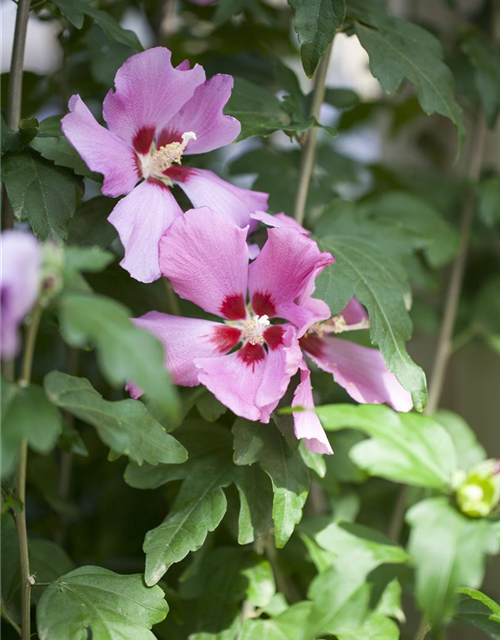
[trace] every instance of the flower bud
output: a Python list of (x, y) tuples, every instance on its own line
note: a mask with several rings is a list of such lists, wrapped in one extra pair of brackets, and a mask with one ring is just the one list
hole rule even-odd
[(459, 508), (465, 514), (471, 517), (479, 518), (488, 516), (498, 504), (500, 500), (500, 460), (491, 459), (482, 462), (471, 469), (468, 474), (463, 477), (456, 491), (456, 497)]

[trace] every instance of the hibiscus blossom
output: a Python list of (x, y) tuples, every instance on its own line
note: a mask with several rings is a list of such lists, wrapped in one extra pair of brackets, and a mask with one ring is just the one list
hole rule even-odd
[(235, 119), (222, 113), (231, 93), (234, 81), (231, 76), (219, 74), (206, 81), (204, 69), (198, 64), (191, 69), (187, 60), (174, 69), (171, 63), (171, 51), (159, 46), (133, 56), (124, 63), (115, 76), (115, 90), (110, 90), (103, 103), (103, 116), (109, 129), (100, 126), (81, 98), (75, 94), (69, 101), (69, 113), (61, 121), (63, 132), (91, 170), (104, 175), (102, 193), (110, 197), (127, 196), (119, 201), (108, 219), (117, 230), (125, 250), (125, 256), (121, 264), (137, 281), (150, 282), (161, 276), (158, 258), (158, 244), (161, 236), (182, 211), (169, 189), (174, 183), (181, 187), (195, 207), (206, 205), (242, 227), (249, 225), (252, 211), (267, 208), (268, 195), (239, 188), (224, 181), (210, 171), (180, 166), (184, 155), (208, 152), (231, 143), (240, 133), (240, 123)]
[(19, 326), (35, 304), (40, 289), (42, 256), (40, 246), (35, 237), (23, 232), (9, 230), (2, 233), (0, 237), (1, 259), (0, 300), (1, 340), (0, 354), (3, 358), (11, 359), (17, 355), (20, 346), (19, 335)]
[[(165, 345), (167, 366), (175, 383), (185, 386), (205, 385), (220, 401), (241, 417), (266, 423), (285, 392), (293, 375), (300, 369), (301, 381), (296, 390), (293, 405), (305, 409), (294, 413), (295, 434), (300, 439), (304, 439), (308, 449), (320, 453), (332, 453), (329, 442), (314, 411), (310, 373), (304, 358), (305, 353), (333, 374), (335, 378), (355, 399), (364, 402), (391, 402), (394, 406), (409, 397), (386, 367), (379, 352), (326, 336), (329, 326), (346, 326), (339, 317), (332, 320), (328, 305), (324, 301), (313, 298), (315, 279), (335, 259), (329, 253), (321, 252), (313, 240), (287, 224), (268, 230), (268, 239), (256, 259), (249, 264), (249, 253), (246, 241), (247, 229), (240, 229), (206, 207), (189, 211), (173, 223), (160, 241), (160, 264), (163, 275), (169, 278), (177, 294), (222, 319), (222, 323), (209, 320), (174, 316), (157, 312), (151, 312), (135, 320), (136, 324), (157, 336)], [(331, 341), (343, 343), (332, 360), (331, 351), (320, 350), (316, 338), (331, 348)], [(132, 386), (132, 393), (136, 398), (141, 392)], [(344, 353), (344, 361), (336, 356)], [(394, 388), (393, 396), (387, 393)]]
[(300, 298), (303, 293), (309, 293), (310, 283), (318, 273), (334, 260), (330, 254), (320, 252), (316, 243), (291, 228), (270, 229), (267, 241), (256, 260), (250, 264), (246, 229), (242, 229), (205, 207), (188, 211), (183, 217), (175, 220), (160, 241), (160, 264), (163, 275), (169, 278), (178, 295), (196, 304), (207, 312), (222, 318), (222, 322), (173, 316), (156, 312), (149, 313), (135, 321), (137, 325), (157, 335), (165, 345), (167, 366), (175, 383), (185, 386), (192, 386), (202, 383), (223, 403), (239, 416), (267, 423), (297, 370), (302, 357), (299, 338), (311, 325), (330, 316), (326, 303), (312, 299), (302, 304)]

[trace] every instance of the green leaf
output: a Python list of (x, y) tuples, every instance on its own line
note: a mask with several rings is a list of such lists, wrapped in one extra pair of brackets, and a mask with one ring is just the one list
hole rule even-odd
[(379, 613), (373, 613), (364, 621), (362, 625), (356, 628), (339, 632), (337, 635), (338, 640), (398, 640), (400, 636), (399, 628), (396, 623), (389, 618)]
[(227, 408), (221, 402), (217, 400), (213, 394), (207, 390), (196, 402), (197, 408), (202, 418), (209, 422), (216, 422), (221, 416), (227, 412)]
[(457, 590), (461, 596), (456, 614), (454, 620), (472, 625), (480, 629), (491, 638), (495, 640), (500, 640), (500, 606), (494, 601), (483, 593), (474, 589), (463, 587)]
[(238, 640), (298, 640), (302, 637), (301, 632), (310, 614), (311, 606), (311, 602), (300, 602), (293, 605), (270, 619), (262, 620), (264, 619), (257, 620), (247, 619), (244, 623)]
[(204, 476), (195, 475), (185, 481), (167, 518), (161, 525), (149, 531), (146, 535), (143, 547), (146, 557), (145, 580), (148, 585), (156, 584), (166, 572), (171, 565), (182, 560), (189, 552), (198, 550), (205, 541), (208, 532), (215, 530), (221, 521), (226, 511), (227, 503), (222, 487), (229, 485), (228, 466), (216, 469)]
[(239, 465), (251, 464), (258, 461), (271, 479), (274, 494), (273, 505), (273, 518), (275, 529), (275, 543), (278, 548), (284, 547), (302, 516), (302, 509), (308, 494), (309, 482), (308, 470), (298, 450), (292, 451), (284, 438), (277, 429), (257, 422), (250, 422), (243, 419), (237, 419), (233, 426), (234, 442), (234, 462)]
[(73, 377), (56, 371), (45, 376), (45, 390), (53, 403), (83, 421), (93, 425), (104, 442), (117, 453), (127, 455), (133, 460), (140, 464), (146, 461), (154, 465), (161, 463), (177, 464), (185, 461), (187, 457), (186, 449), (158, 423), (149, 413), (143, 403), (132, 399), (115, 402), (108, 402), (96, 391), (86, 379)]
[(142, 51), (142, 47), (135, 33), (122, 27), (110, 14), (94, 7), (90, 4), (91, 0), (53, 0), (60, 10), (77, 29), (82, 29), (85, 15), (90, 16), (103, 30), (110, 40), (114, 40), (130, 46), (136, 51)]
[(367, 308), (370, 321), (370, 336), (372, 344), (379, 347), (389, 370), (395, 374), (401, 384), (411, 393), (414, 405), (418, 411), (422, 411), (427, 402), (427, 391), (424, 371), (412, 361), (405, 348), (405, 342), (411, 337), (412, 325), (406, 306), (406, 301), (410, 295), (406, 273), (400, 264), (379, 248), (375, 242), (354, 235), (338, 234), (333, 237), (328, 237), (320, 242), (323, 249), (331, 252), (336, 257), (336, 263), (326, 268), (316, 281), (316, 296), (326, 301), (333, 315), (340, 313), (350, 299), (354, 296)]
[(486, 116), (487, 123), (491, 130), (494, 128), (500, 109), (500, 46), (490, 41), (483, 31), (479, 32), (470, 32), (465, 38), (462, 44), (462, 49), (469, 59), (475, 70), (475, 82)]
[(92, 18), (101, 28), (109, 39), (116, 41), (129, 46), (139, 53), (143, 48), (134, 32), (124, 28), (108, 13), (90, 5), (84, 9), (86, 14)]
[(108, 248), (117, 236), (116, 230), (107, 220), (116, 203), (116, 200), (103, 196), (98, 196), (85, 202), (78, 207), (75, 214), (71, 219), (68, 226), (70, 242), (80, 245), (85, 245), (98, 246), (102, 248)]
[(407, 235), (414, 248), (425, 248), (426, 256), (433, 267), (439, 267), (445, 264), (455, 256), (459, 246), (459, 239), (457, 231), (441, 216), (438, 210), (422, 198), (406, 192), (389, 191), (374, 201), (369, 201), (366, 206), (369, 214), (377, 224), (381, 224), (385, 232), (390, 234), (394, 231), (403, 232)]
[(486, 554), (498, 554), (499, 548), (498, 536), (491, 522), (483, 519), (476, 520), (465, 517), (453, 508), (445, 498), (432, 498), (416, 504), (408, 512), (406, 518), (411, 527), (411, 531), (408, 549), (416, 568), (416, 596), (433, 629), (439, 629), (450, 619), (457, 607), (457, 590), (460, 585), (475, 588), (481, 585), (485, 570)]
[(366, 560), (370, 559), (374, 567), (386, 563), (393, 564), (404, 563), (409, 560), (409, 556), (403, 548), (393, 543), (391, 539), (377, 531), (361, 525), (348, 523), (330, 523), (315, 533), (314, 538), (322, 548), (338, 556), (347, 556), (361, 551), (365, 554)]
[(424, 112), (429, 115), (436, 112), (450, 119), (456, 127), (459, 135), (459, 148), (465, 137), (462, 110), (456, 101), (454, 95), (454, 81), (452, 73), (442, 60), (441, 43), (433, 35), (421, 27), (386, 14), (380, 4), (365, 0), (349, 0), (348, 16), (355, 19), (355, 32), (370, 58), (370, 69), (387, 93), (393, 93), (398, 89), (405, 78), (416, 85), (418, 100)]
[(22, 119), (19, 123), (18, 131), (14, 131), (9, 128), (2, 113), (1, 118), (1, 125), (0, 129), (1, 141), (0, 147), (2, 157), (6, 152), (14, 153), (22, 151), (37, 134), (39, 125), (36, 118)]
[(457, 466), (455, 451), (450, 436), (437, 422), (430, 418), (411, 413), (398, 413), (383, 405), (358, 405), (337, 404), (318, 407), (317, 413), (325, 429), (334, 431), (349, 427), (358, 429), (372, 438), (354, 446), (350, 455), (354, 462), (371, 474), (407, 484), (438, 489), (445, 491), (449, 490)]
[(80, 29), (83, 27), (85, 14), (87, 9), (86, 5), (90, 4), (91, 0), (53, 0), (54, 2), (61, 12), (70, 22), (75, 28)]
[(210, 634), (216, 634), (230, 628), (235, 618), (240, 618), (239, 603), (245, 600), (257, 607), (267, 606), (275, 593), (276, 588), (272, 569), (268, 561), (254, 553), (232, 547), (221, 547), (207, 551), (198, 562), (194, 561), (186, 572), (180, 588), (180, 594), (189, 606), (189, 618), (183, 622), (190, 629), (189, 637), (193, 638), (192, 632), (210, 631)]
[(78, 175), (87, 177), (101, 182), (101, 177), (97, 174), (91, 172), (76, 150), (69, 142), (62, 132), (60, 126), (60, 120), (61, 116), (51, 116), (40, 123), (38, 134), (31, 142), (31, 146), (45, 158), (52, 161), (57, 165), (69, 168), (75, 171)]
[(95, 640), (119, 640), (123, 638), (135, 638), (142, 640), (152, 640), (156, 637), (148, 630), (167, 616), (168, 608), (161, 587), (148, 588), (144, 586), (141, 575), (133, 575), (123, 576), (100, 567), (86, 566), (75, 570), (61, 577), (44, 592), (37, 609), (37, 623), (40, 640), (87, 640), (89, 631)]
[(335, 31), (342, 25), (345, 17), (345, 0), (289, 0), (289, 4), (295, 13), (294, 28), (301, 46), (300, 51), (303, 67), (308, 77), (312, 77), (318, 64), (335, 35)]
[(460, 468), (467, 469), (472, 466), (483, 460), (487, 457), (485, 449), (478, 441), (474, 432), (461, 416), (450, 411), (446, 410), (439, 410), (433, 414), (433, 419), (447, 431), (453, 441), (453, 445), (457, 455), (457, 461)]
[(291, 116), (283, 109), (282, 104), (270, 91), (241, 78), (236, 78), (233, 91), (224, 112), (231, 115), (240, 121), (242, 129), (237, 141), (254, 136), (268, 136), (279, 129), (292, 134), (305, 131), (315, 124), (315, 120), (310, 118), (297, 123), (292, 122)]
[(59, 311), (63, 336), (68, 343), (76, 347), (84, 347), (90, 342), (97, 348), (99, 365), (103, 373), (112, 385), (123, 385), (132, 381), (139, 387), (172, 417), (178, 410), (175, 391), (169, 382), (169, 378), (164, 365), (164, 350), (159, 341), (149, 333), (138, 328), (131, 322), (129, 311), (121, 304), (103, 296), (79, 294), (65, 294), (59, 300)]
[(14, 470), (21, 441), (25, 438), (31, 448), (40, 453), (49, 453), (55, 446), (62, 428), (60, 412), (50, 403), (41, 387), (34, 384), (22, 388), (13, 383), (2, 379), (2, 428), (1, 432), (2, 450), (2, 477), (9, 476)]
[(272, 511), (273, 495), (272, 486), (268, 477), (258, 465), (250, 465), (233, 469), (233, 480), (238, 490), (240, 501), (240, 509), (238, 523), (238, 544), (248, 544), (259, 538), (263, 537), (272, 529)]
[(77, 184), (71, 175), (35, 154), (27, 151), (21, 153), (9, 155), (3, 160), (2, 171), (2, 177), (13, 213), (17, 220), (29, 222), (35, 234), (42, 240), (48, 239), (63, 240), (67, 237), (66, 224), (76, 210), (76, 194)]
[(225, 470), (220, 481), (220, 486), (227, 486), (231, 481), (236, 485), (240, 498), (239, 528), (238, 539), (240, 544), (248, 544), (256, 538), (267, 534), (272, 525), (271, 512), (273, 495), (269, 478), (257, 465), (250, 467), (237, 467), (231, 462), (232, 452), (232, 440), (230, 432), (216, 425), (191, 420), (184, 423), (176, 433), (178, 440), (188, 448), (189, 456), (187, 462), (176, 466), (159, 465), (155, 467), (146, 464), (141, 467), (130, 464), (125, 472), (125, 480), (132, 487), (143, 489), (156, 488), (174, 480), (190, 478), (196, 483), (202, 493), (204, 486), (204, 479), (211, 476), (218, 469)]

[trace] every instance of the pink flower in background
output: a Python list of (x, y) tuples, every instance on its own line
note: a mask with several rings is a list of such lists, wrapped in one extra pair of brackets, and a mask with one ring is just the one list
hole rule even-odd
[(204, 69), (197, 64), (191, 69), (187, 60), (174, 69), (171, 63), (171, 53), (167, 48), (158, 47), (132, 56), (122, 66), (115, 76), (115, 90), (110, 90), (103, 103), (103, 116), (109, 129), (100, 126), (78, 94), (69, 100), (70, 113), (61, 120), (63, 132), (82, 157), (91, 170), (104, 175), (102, 194), (113, 197), (127, 195), (118, 202), (108, 219), (118, 231), (125, 250), (125, 256), (121, 264), (137, 281), (150, 282), (160, 277), (158, 243), (164, 232), (182, 212), (169, 187), (177, 183), (196, 207), (206, 205), (216, 210), (222, 216), (245, 228), (251, 221), (250, 213), (267, 207), (268, 195), (233, 186), (206, 170), (180, 166), (183, 155), (208, 152), (231, 143), (240, 133), (240, 124), (235, 118), (223, 115), (223, 109), (231, 94), (233, 83), (232, 76), (219, 74), (206, 81)]
[[(266, 243), (256, 260), (250, 264), (246, 240), (247, 232), (207, 208), (189, 210), (183, 217), (174, 221), (160, 242), (160, 264), (163, 275), (169, 278), (175, 291), (182, 297), (198, 305), (207, 312), (220, 317), (223, 322), (174, 316), (153, 312), (135, 320), (136, 324), (158, 336), (166, 348), (166, 363), (175, 383), (185, 386), (192, 386), (202, 383), (223, 403), (239, 416), (268, 423), (272, 412), (285, 392), (302, 359), (299, 339), (311, 325), (329, 317), (330, 313), (326, 303), (311, 298), (315, 277), (334, 260), (330, 254), (321, 252), (314, 241), (290, 228), (270, 229)], [(275, 323), (282, 318), (286, 323)]]
[(0, 299), (1, 342), (0, 351), (2, 358), (10, 359), (16, 356), (20, 348), (19, 333), (19, 326), (35, 304), (40, 287), (41, 275), (41, 248), (35, 237), (27, 233), (9, 230), (2, 233), (0, 237), (1, 254)]

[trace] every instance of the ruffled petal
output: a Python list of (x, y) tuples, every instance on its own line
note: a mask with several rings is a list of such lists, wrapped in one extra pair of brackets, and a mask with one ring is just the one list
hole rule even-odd
[(34, 236), (23, 232), (9, 230), (0, 234), (1, 264), (0, 303), (0, 334), (1, 338), (0, 351), (2, 358), (11, 359), (15, 357), (19, 350), (19, 326), (35, 303), (40, 289), (41, 273), (41, 251), (39, 243)]
[(159, 278), (161, 274), (159, 263), (159, 243), (161, 237), (175, 219), (182, 215), (182, 211), (176, 201), (168, 187), (159, 182), (145, 181), (139, 185), (127, 196), (118, 202), (108, 219), (111, 224), (116, 228), (125, 251), (125, 256), (120, 265), (128, 271), (133, 278), (142, 282), (151, 282)]
[(251, 301), (256, 314), (285, 318), (295, 325), (300, 336), (315, 322), (326, 319), (330, 316), (329, 308), (324, 302), (305, 296), (304, 302), (300, 298), (305, 292), (309, 292), (316, 276), (323, 268), (334, 261), (330, 253), (321, 253), (315, 241), (289, 228), (277, 228), (268, 230), (268, 239), (259, 255), (249, 268), (249, 289)]
[(252, 219), (263, 223), (268, 226), (279, 228), (286, 227), (291, 228), (305, 235), (309, 235), (310, 231), (306, 229), (293, 218), (282, 212), (274, 215), (262, 211), (258, 211), (250, 215)]
[(165, 347), (165, 365), (172, 377), (173, 383), (184, 386), (195, 386), (199, 384), (198, 370), (193, 362), (198, 358), (219, 356), (228, 352), (239, 342), (241, 333), (239, 329), (219, 323), (206, 320), (174, 316), (154, 311), (133, 320), (137, 326), (148, 331), (157, 337)]
[(196, 139), (190, 141), (184, 153), (189, 154), (204, 153), (224, 146), (234, 141), (241, 131), (241, 126), (238, 120), (230, 116), (223, 115), (223, 109), (230, 97), (234, 82), (232, 77), (228, 75), (218, 74), (197, 87), (191, 99), (185, 103), (166, 126), (164, 131), (160, 134), (160, 138), (181, 141), (182, 132), (192, 131), (197, 135)]
[(292, 408), (299, 407), (306, 410), (293, 413), (294, 423), (294, 431), (297, 439), (304, 439), (306, 448), (310, 451), (321, 454), (333, 454), (329, 441), (318, 417), (314, 410), (314, 403), (310, 376), (310, 372), (305, 361), (302, 359), (300, 364), (301, 376), (301, 381), (296, 389), (292, 403)]
[(104, 177), (102, 194), (112, 197), (116, 197), (129, 193), (134, 187), (140, 177), (135, 154), (132, 148), (117, 136), (100, 125), (82, 100), (79, 95), (73, 95), (68, 104), (70, 112), (61, 121), (62, 130), (69, 141), (83, 159), (91, 171), (101, 173)]
[(181, 297), (189, 300), (208, 312), (233, 320), (241, 320), (246, 318), (246, 307), (245, 303), (248, 273), (248, 249), (246, 241), (247, 231), (229, 222), (207, 207), (190, 210), (172, 224), (170, 228), (160, 241), (160, 265), (162, 274), (171, 280), (173, 288)]
[(308, 336), (301, 339), (301, 345), (306, 352), (320, 368), (332, 374), (336, 383), (343, 387), (352, 398), (358, 402), (375, 404), (386, 403), (398, 411), (406, 412), (411, 410), (413, 406), (411, 396), (400, 384), (393, 373), (389, 372), (381, 354), (378, 350), (359, 345), (339, 338)]
[(267, 208), (269, 195), (265, 193), (244, 189), (233, 185), (223, 180), (211, 171), (185, 167), (171, 167), (166, 173), (173, 181), (177, 183), (186, 194), (192, 203), (194, 207), (208, 206), (226, 219), (242, 227), (250, 226), (250, 232), (256, 227), (256, 222), (251, 220), (250, 214), (255, 211)]
[(283, 332), (282, 340), (267, 351), (259, 344), (253, 345), (246, 343), (243, 348), (226, 356), (215, 358), (201, 358), (196, 360), (195, 364), (199, 370), (199, 379), (219, 400), (236, 414), (250, 420), (258, 420), (265, 423), (269, 422), (271, 413), (275, 408), (286, 391), (291, 377), (296, 371), (301, 357), (294, 330), (290, 328)]
[(103, 116), (111, 131), (142, 153), (144, 153), (143, 144), (148, 131), (151, 135), (151, 141), (156, 131), (160, 132), (185, 103), (192, 97), (196, 88), (205, 81), (205, 73), (201, 65), (195, 65), (193, 69), (173, 68), (171, 61), (171, 52), (163, 47), (156, 47), (131, 56), (119, 69), (115, 77), (115, 91), (110, 90), (103, 103)]

